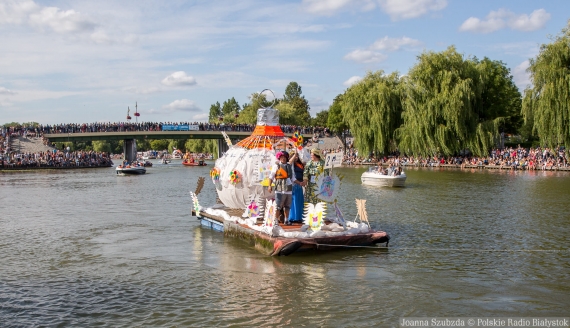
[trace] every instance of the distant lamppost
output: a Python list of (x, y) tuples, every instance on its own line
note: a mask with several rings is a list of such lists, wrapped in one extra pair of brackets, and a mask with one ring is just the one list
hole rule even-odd
[(140, 113), (138, 113), (138, 106), (137, 101), (135, 107), (135, 112), (134, 114), (136, 122), (137, 124), (138, 122), (138, 118), (140, 115)]

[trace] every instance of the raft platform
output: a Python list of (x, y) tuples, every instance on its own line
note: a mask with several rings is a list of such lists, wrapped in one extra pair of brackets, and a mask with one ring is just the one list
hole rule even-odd
[[(190, 212), (199, 219), (202, 226), (218, 231), (223, 232), (225, 236), (236, 237), (247, 242), (259, 250), (271, 256), (286, 256), (296, 252), (312, 250), (327, 251), (342, 248), (358, 246), (369, 246), (381, 243), (388, 245), (390, 238), (386, 232), (382, 231), (371, 231), (367, 233), (362, 233), (333, 236), (329, 236), (309, 238), (297, 238), (273, 237), (265, 233), (251, 229), (249, 226), (225, 220), (221, 216), (212, 215), (199, 210), (198, 214), (194, 209)], [(221, 207), (216, 207), (216, 209), (220, 209), (225, 211), (232, 216), (240, 217), (244, 210)], [(302, 224), (296, 223), (290, 226), (279, 224), (286, 231), (297, 231), (301, 229)], [(257, 226), (263, 224), (258, 220)]]

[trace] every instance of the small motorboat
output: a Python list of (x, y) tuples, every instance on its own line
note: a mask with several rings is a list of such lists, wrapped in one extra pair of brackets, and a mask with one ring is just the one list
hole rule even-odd
[(405, 182), (407, 177), (404, 171), (400, 167), (396, 168), (391, 168), (385, 169), (381, 167), (376, 166), (374, 167), (370, 167), (368, 171), (364, 172), (361, 177), (362, 184), (377, 186), (392, 187), (404, 187)]
[(208, 164), (203, 160), (199, 160), (195, 161), (187, 159), (186, 159), (181, 163), (185, 166), (205, 166)]
[(164, 157), (163, 159), (162, 157), (161, 164), (168, 164), (172, 161), (171, 160)]
[(144, 174), (146, 173), (146, 169), (143, 164), (142, 166), (140, 163), (133, 163), (131, 164), (127, 163), (123, 163), (116, 168), (116, 173), (118, 174), (131, 175), (139, 175)]

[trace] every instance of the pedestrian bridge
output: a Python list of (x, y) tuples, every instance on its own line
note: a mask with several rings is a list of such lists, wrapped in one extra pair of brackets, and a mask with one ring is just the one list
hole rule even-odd
[[(138, 139), (223, 139), (222, 131), (128, 131), (124, 132), (100, 132), (70, 133), (44, 134), (43, 136), (51, 142), (70, 142), (79, 141), (81, 142), (99, 140), (115, 140)], [(251, 135), (251, 131), (244, 132), (232, 131), (225, 131), (229, 138), (233, 140), (243, 139)], [(312, 137), (312, 134), (304, 134), (303, 137), (307, 139)]]
[[(132, 162), (136, 157), (136, 139), (218, 139), (218, 156), (221, 156), (228, 148), (221, 131), (200, 131), (193, 130), (189, 131), (136, 131), (114, 132), (92, 132), (70, 133), (44, 134), (43, 136), (51, 142), (80, 142), (100, 140), (124, 140), (124, 151), (126, 159)], [(233, 140), (239, 140), (244, 139), (252, 134), (252, 131), (241, 132), (235, 131), (225, 131), (229, 138)], [(303, 138), (308, 139), (312, 137), (312, 134), (303, 134)], [(285, 136), (292, 136), (292, 133), (286, 133)]]

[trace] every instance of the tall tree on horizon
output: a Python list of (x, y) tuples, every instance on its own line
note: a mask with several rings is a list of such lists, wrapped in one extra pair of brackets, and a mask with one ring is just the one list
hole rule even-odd
[(291, 114), (292, 120), (297, 123), (294, 125), (308, 125), (311, 120), (310, 109), (309, 103), (302, 94), (302, 89), (300, 85), (296, 82), (290, 82), (286, 88), (284, 93), (283, 102), (288, 104), (292, 106), (293, 110)]
[(397, 72), (386, 75), (380, 70), (373, 73), (369, 71), (363, 79), (346, 90), (339, 101), (344, 122), (350, 127), (354, 140), (354, 145), (364, 154), (374, 151), (385, 153), (396, 149), (394, 137), (394, 132), (402, 123), (401, 117), (402, 107), (400, 92), (400, 78)]
[(520, 94), (514, 85), (509, 71), (502, 62), (488, 60), (466, 59), (451, 46), (441, 52), (425, 52), (418, 56), (418, 62), (409, 72), (403, 83), (403, 125), (396, 130), (400, 151), (407, 153), (428, 156), (441, 155), (452, 155), (466, 149), (479, 156), (486, 156), (498, 140), (500, 126), (507, 118), (517, 114), (520, 102)]
[(533, 131), (539, 136), (542, 146), (553, 148), (563, 144), (570, 147), (570, 19), (567, 26), (562, 29), (562, 33), (552, 39), (552, 43), (541, 45), (539, 53), (536, 58), (530, 60), (528, 71), (531, 77), (532, 87), (525, 89), (522, 112), (525, 122), (531, 122)]
[(221, 106), (219, 102), (215, 102), (217, 103), (211, 105), (209, 112), (208, 121), (212, 123), (216, 123), (222, 115), (222, 111)]

